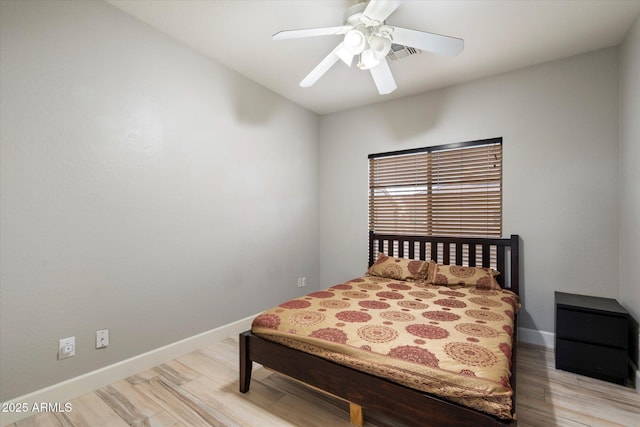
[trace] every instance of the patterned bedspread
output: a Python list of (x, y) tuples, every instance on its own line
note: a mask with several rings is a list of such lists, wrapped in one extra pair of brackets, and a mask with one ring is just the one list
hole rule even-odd
[(285, 302), (262, 313), (253, 321), (252, 332), (265, 338), (393, 381), (502, 418), (511, 418), (512, 392), (509, 382), (510, 375), (514, 316), (519, 307), (518, 296), (507, 290), (483, 290), (472, 287), (448, 287), (401, 281), (371, 276), (366, 276)]

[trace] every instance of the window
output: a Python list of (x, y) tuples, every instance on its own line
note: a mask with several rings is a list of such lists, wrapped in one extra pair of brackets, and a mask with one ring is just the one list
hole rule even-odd
[(491, 139), (369, 155), (369, 229), (379, 233), (460, 236), (496, 237), (502, 236), (502, 138)]

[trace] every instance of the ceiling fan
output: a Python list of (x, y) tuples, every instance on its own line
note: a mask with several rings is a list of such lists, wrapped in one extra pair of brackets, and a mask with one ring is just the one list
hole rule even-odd
[(344, 35), (343, 39), (300, 83), (300, 87), (310, 87), (322, 77), (338, 60), (342, 60), (347, 66), (351, 67), (354, 57), (358, 57), (357, 68), (369, 70), (380, 95), (393, 92), (397, 86), (386, 59), (391, 49), (392, 44), (453, 56), (458, 54), (464, 49), (464, 41), (458, 38), (387, 25), (383, 22), (391, 15), (402, 2), (401, 0), (372, 0), (358, 3), (345, 10), (343, 26), (281, 31), (273, 35), (273, 40), (279, 40), (328, 35)]

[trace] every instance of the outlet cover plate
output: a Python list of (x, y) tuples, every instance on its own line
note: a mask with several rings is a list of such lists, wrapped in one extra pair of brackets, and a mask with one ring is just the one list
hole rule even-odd
[(62, 360), (70, 357), (75, 356), (75, 337), (67, 337), (69, 338), (60, 339), (59, 342), (58, 360)]
[(109, 344), (109, 329), (104, 329), (106, 330), (100, 330), (96, 331), (96, 349), (106, 348)]

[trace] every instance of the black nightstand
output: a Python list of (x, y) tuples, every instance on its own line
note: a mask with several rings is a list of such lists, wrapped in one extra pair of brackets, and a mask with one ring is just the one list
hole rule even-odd
[(618, 302), (612, 299), (555, 292), (556, 317), (555, 352), (556, 368), (624, 385), (628, 377), (628, 369), (630, 357), (629, 330), (630, 325), (629, 314)]

